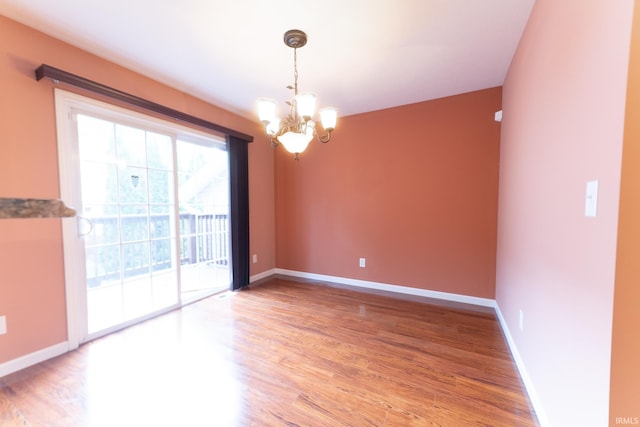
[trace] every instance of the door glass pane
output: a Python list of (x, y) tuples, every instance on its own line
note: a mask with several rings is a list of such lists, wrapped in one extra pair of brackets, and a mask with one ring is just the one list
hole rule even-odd
[(131, 242), (144, 240), (148, 240), (149, 236), (149, 229), (148, 206), (125, 206), (121, 208), (120, 222), (121, 228), (121, 242)]
[(79, 133), (85, 141), (91, 141), (79, 146), (80, 157), (87, 161), (97, 161), (115, 164), (116, 160), (114, 125), (112, 122), (96, 118), (82, 115), (84, 116), (78, 116), (77, 124)]
[(231, 281), (229, 247), (229, 193), (228, 152), (219, 146), (194, 141), (178, 140), (177, 144), (178, 186), (180, 221), (180, 235), (181, 289), (183, 299), (192, 299), (205, 292), (217, 289), (228, 289)]
[(118, 196), (118, 171), (116, 165), (102, 162), (92, 161), (83, 161), (81, 163), (81, 191), (83, 204), (93, 204), (97, 208), (108, 205), (116, 205)]
[(119, 191), (119, 204), (148, 204), (147, 172), (146, 168), (136, 167), (122, 167), (118, 169)]
[(89, 233), (85, 235), (85, 245), (92, 246), (112, 244), (118, 244), (120, 236), (118, 209), (117, 205), (106, 204), (98, 205), (90, 205), (84, 204), (83, 211), (87, 217), (91, 217), (91, 224), (86, 224), (87, 227), (92, 227)]
[(87, 245), (86, 250), (86, 261), (87, 283), (88, 287), (93, 289), (102, 286), (108, 286), (121, 280), (121, 254), (119, 245)]
[(170, 171), (173, 170), (173, 155), (172, 138), (166, 135), (151, 132), (147, 132), (147, 163), (148, 167), (161, 170), (166, 170)]
[(174, 185), (173, 180), (173, 172), (161, 170), (148, 170), (149, 188), (149, 203), (153, 205), (169, 205), (173, 196), (173, 189)]
[(122, 125), (116, 125), (116, 144), (118, 160), (129, 166), (137, 166), (146, 167), (147, 165), (145, 130), (138, 129)]

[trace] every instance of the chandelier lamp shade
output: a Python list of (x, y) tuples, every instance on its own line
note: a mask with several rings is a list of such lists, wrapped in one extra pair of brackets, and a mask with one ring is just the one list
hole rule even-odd
[(258, 99), (258, 115), (273, 146), (282, 144), (286, 150), (295, 155), (295, 159), (298, 160), (298, 155), (306, 149), (314, 137), (324, 144), (330, 141), (332, 131), (336, 128), (337, 112), (336, 108), (324, 108), (319, 111), (320, 120), (325, 134), (323, 134), (317, 129), (314, 117), (316, 110), (316, 95), (312, 93), (299, 93), (298, 88), (297, 49), (303, 47), (307, 42), (307, 36), (302, 30), (288, 30), (284, 35), (284, 43), (294, 50), (294, 85), (286, 87), (294, 92), (293, 100), (285, 102), (289, 108), (289, 114), (281, 119), (277, 113), (276, 103), (273, 99), (262, 98)]

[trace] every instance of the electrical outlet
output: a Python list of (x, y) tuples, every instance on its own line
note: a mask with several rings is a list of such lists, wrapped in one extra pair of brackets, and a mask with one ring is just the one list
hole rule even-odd
[(523, 311), (521, 310), (519, 310), (519, 327), (520, 331), (523, 331), (523, 326), (524, 318)]
[(361, 268), (365, 268), (366, 266), (366, 258), (360, 258), (359, 261), (359, 267)]
[(6, 316), (2, 315), (4, 316), (0, 316), (0, 335), (6, 334), (7, 332), (6, 320)]
[(257, 254), (253, 254), (252, 259), (253, 264), (256, 264), (258, 261), (258, 256)]

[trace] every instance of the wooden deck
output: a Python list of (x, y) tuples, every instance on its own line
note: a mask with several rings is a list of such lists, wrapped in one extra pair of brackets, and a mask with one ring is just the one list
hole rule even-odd
[(215, 296), (82, 346), (78, 350), (0, 379), (0, 426), (110, 426), (305, 426), (538, 426), (536, 419), (493, 311), (485, 308), (468, 309), (456, 304), (431, 304), (288, 280), (275, 279), (249, 290)]

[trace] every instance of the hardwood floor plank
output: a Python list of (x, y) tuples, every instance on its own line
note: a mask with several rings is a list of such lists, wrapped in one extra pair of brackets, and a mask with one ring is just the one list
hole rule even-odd
[(0, 395), (0, 426), (5, 427), (30, 427), (30, 425), (17, 408), (6, 398)]
[(276, 279), (248, 290), (209, 298), (82, 346), (77, 350), (0, 379), (0, 420), (9, 417), (10, 408), (32, 427), (173, 426), (301, 426), (447, 426), (478, 425), (501, 426), (538, 426), (494, 313), (487, 309), (456, 304), (434, 304), (316, 284)]

